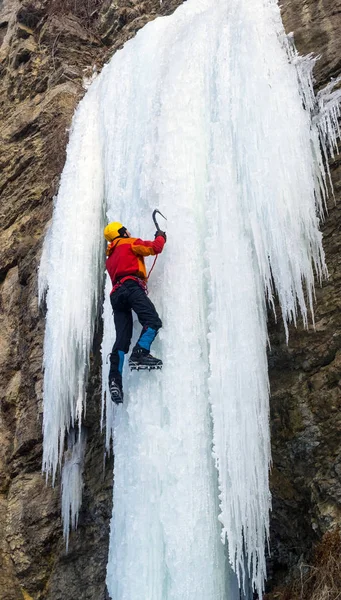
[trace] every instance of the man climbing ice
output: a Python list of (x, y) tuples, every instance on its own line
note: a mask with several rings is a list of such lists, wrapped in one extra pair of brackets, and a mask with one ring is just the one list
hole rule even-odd
[(123, 403), (122, 373), (124, 356), (129, 350), (132, 334), (133, 323), (132, 310), (134, 310), (142, 326), (141, 334), (129, 358), (129, 366), (133, 369), (162, 369), (162, 361), (150, 355), (150, 347), (162, 325), (161, 321), (153, 304), (147, 295), (147, 274), (143, 256), (156, 255), (162, 252), (166, 239), (166, 233), (158, 229), (155, 234), (155, 241), (144, 241), (138, 238), (134, 238), (120, 222), (110, 222), (104, 230), (104, 237), (108, 241), (106, 267), (111, 279), (113, 286), (110, 296), (111, 303), (113, 310), (116, 333), (116, 339), (111, 353), (109, 379), (109, 387), (112, 401), (117, 404)]

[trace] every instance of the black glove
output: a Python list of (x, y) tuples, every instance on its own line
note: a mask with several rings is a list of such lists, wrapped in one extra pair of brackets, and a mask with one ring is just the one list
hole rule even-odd
[(155, 238), (159, 236), (162, 236), (166, 242), (167, 239), (166, 232), (159, 230), (157, 230), (155, 234)]

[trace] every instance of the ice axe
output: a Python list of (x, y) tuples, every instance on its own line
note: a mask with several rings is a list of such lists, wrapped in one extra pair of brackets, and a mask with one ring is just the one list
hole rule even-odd
[[(156, 214), (158, 213), (166, 220), (168, 219), (157, 209), (155, 209), (152, 214), (153, 221), (157, 231), (161, 231), (158, 223), (156, 218)], [(156, 255), (152, 266), (148, 274), (147, 279), (148, 281), (156, 262), (158, 255)]]
[(158, 213), (166, 220), (168, 219), (157, 209), (155, 209), (152, 214), (152, 216), (156, 229), (156, 230), (160, 230), (160, 228), (157, 221), (156, 216), (157, 212)]

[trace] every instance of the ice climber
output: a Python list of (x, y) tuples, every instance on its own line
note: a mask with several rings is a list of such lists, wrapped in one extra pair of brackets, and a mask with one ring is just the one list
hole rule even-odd
[(134, 238), (120, 222), (110, 222), (104, 230), (104, 237), (108, 241), (106, 267), (111, 279), (113, 286), (110, 296), (116, 332), (116, 339), (111, 353), (109, 377), (109, 387), (112, 401), (117, 404), (123, 403), (122, 374), (124, 356), (129, 350), (132, 334), (133, 323), (132, 310), (134, 310), (142, 326), (141, 334), (129, 357), (129, 366), (133, 369), (154, 369), (162, 367), (162, 361), (150, 355), (150, 347), (162, 325), (161, 321), (153, 304), (147, 295), (147, 274), (143, 256), (156, 255), (162, 252), (166, 239), (166, 233), (157, 229), (154, 241), (144, 241), (138, 238)]

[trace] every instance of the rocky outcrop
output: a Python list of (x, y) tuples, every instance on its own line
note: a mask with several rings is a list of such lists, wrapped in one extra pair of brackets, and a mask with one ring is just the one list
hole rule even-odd
[[(128, 0), (3, 0), (0, 4), (0, 101), (2, 126), (0, 142), (1, 196), (0, 292), (1, 312), (0, 366), (1, 378), (0, 401), (0, 600), (65, 600), (77, 598), (97, 600), (105, 599), (105, 573), (111, 505), (112, 466), (110, 459), (103, 467), (103, 442), (99, 430), (98, 352), (94, 349), (87, 416), (88, 444), (86, 459), (84, 499), (77, 532), (71, 535), (69, 551), (66, 555), (61, 529), (59, 487), (46, 486), (41, 474), (42, 382), (42, 348), (44, 320), (37, 304), (37, 272), (43, 236), (52, 213), (52, 201), (64, 162), (68, 131), (75, 106), (84, 93), (83, 79), (91, 77), (95, 64), (98, 70), (111, 54), (148, 21), (159, 14), (169, 14), (181, 0), (147, 0), (143, 2)], [(323, 226), (324, 242), (330, 277), (316, 292), (316, 330), (292, 329), (287, 347), (279, 318), (277, 325), (270, 314), (271, 348), (269, 355), (272, 397), (271, 414), (274, 465), (272, 473), (273, 508), (271, 538), (272, 556), (269, 562), (269, 587), (283, 582), (302, 556), (308, 556), (315, 542), (340, 519), (340, 485), (341, 457), (338, 439), (341, 368), (340, 266), (338, 256), (341, 243), (340, 220), (341, 204), (330, 201), (328, 216)], [(318, 88), (340, 71), (340, 2), (282, 0), (283, 17), (287, 31), (294, 31), (298, 48), (303, 54), (312, 51), (322, 55), (316, 70)], [(341, 197), (341, 170), (339, 158), (331, 164), (336, 199)]]

